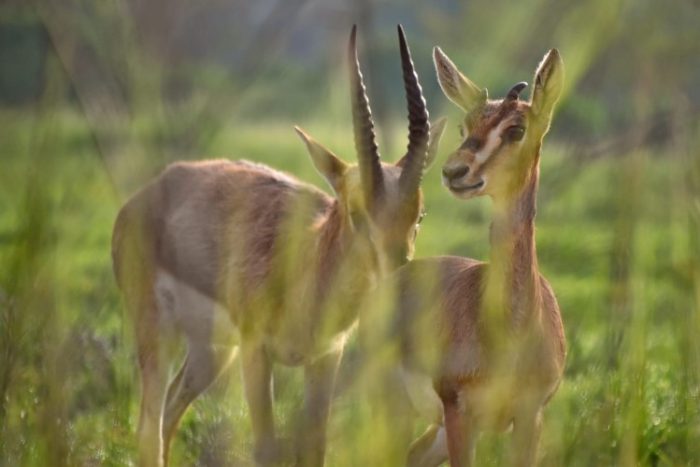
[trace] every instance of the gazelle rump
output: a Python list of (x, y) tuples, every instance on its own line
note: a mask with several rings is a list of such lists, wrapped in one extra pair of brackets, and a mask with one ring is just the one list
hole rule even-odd
[[(261, 164), (219, 160), (174, 163), (124, 204), (114, 225), (112, 251), (115, 274), (135, 329), (142, 390), (138, 431), (139, 466), (167, 465), (169, 446), (180, 419), (191, 402), (208, 387), (227, 366), (240, 348), (245, 393), (251, 415), (256, 463), (264, 466), (294, 455), (299, 466), (323, 465), (325, 449), (325, 434), (334, 382), (344, 343), (355, 322), (365, 294), (378, 276), (405, 263), (412, 255), (417, 223), (422, 213), (421, 175), (434, 158), (445, 121), (430, 128), (426, 106), (401, 27), (399, 33), (403, 80), (408, 101), (409, 143), (406, 154), (395, 164), (381, 163), (375, 139), (374, 127), (356, 52), (356, 30), (353, 26), (349, 46), (352, 115), (358, 166), (348, 165), (297, 127), (296, 131), (306, 145), (314, 165), (335, 191), (335, 197)], [(305, 397), (294, 452), (286, 453), (275, 431), (272, 406), (272, 365), (276, 362), (305, 368)], [(183, 337), (187, 345), (186, 359), (172, 380), (169, 372), (176, 360), (175, 342)]]
[(398, 335), (399, 356), (408, 391), (415, 404), (436, 422), (413, 444), (408, 457), (408, 465), (438, 465), (449, 457), (452, 467), (472, 465), (477, 434), (481, 429), (504, 429), (513, 425), (512, 461), (515, 466), (530, 466), (535, 463), (542, 409), (555, 392), (562, 377), (566, 353), (564, 332), (556, 299), (548, 281), (539, 273), (536, 254), (534, 224), (541, 144), (551, 122), (553, 110), (561, 92), (563, 81), (563, 65), (557, 50), (551, 50), (537, 68), (531, 101), (521, 101), (519, 95), (526, 83), (517, 83), (503, 100), (489, 100), (487, 93), (465, 77), (440, 49), (435, 48), (434, 58), (440, 84), (446, 96), (466, 112), (463, 141), (443, 166), (443, 182), (453, 195), (461, 199), (488, 194), (493, 200), (493, 218), (490, 235), (491, 250), (489, 264), (459, 257), (439, 257), (413, 261), (397, 272), (398, 297), (392, 332)]

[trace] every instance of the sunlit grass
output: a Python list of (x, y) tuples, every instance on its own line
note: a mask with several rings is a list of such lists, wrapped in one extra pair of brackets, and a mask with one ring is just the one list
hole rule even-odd
[[(540, 268), (552, 283), (562, 308), (570, 348), (567, 373), (559, 391), (546, 411), (541, 465), (693, 465), (700, 461), (700, 404), (694, 355), (698, 355), (697, 341), (693, 338), (698, 318), (693, 295), (692, 239), (687, 228), (687, 211), (677, 204), (685, 200), (675, 193), (674, 204), (662, 193), (672, 193), (685, 169), (671, 150), (643, 155), (642, 187), (635, 214), (627, 315), (615, 322), (622, 326), (618, 355), (609, 355), (608, 336), (612, 314), (610, 262), (615, 261), (613, 223), (619, 214), (619, 199), (626, 191), (614, 183), (624, 175), (628, 154), (611, 154), (610, 157), (585, 164), (563, 183), (547, 183), (572, 162), (566, 148), (552, 141), (544, 145), (540, 210), (536, 219)], [(2, 448), (5, 465), (46, 465), (55, 453), (66, 453), (68, 465), (125, 465), (133, 458), (135, 420), (139, 393), (129, 326), (124, 321), (109, 258), (110, 227), (121, 202), (91, 141), (89, 129), (69, 110), (38, 118), (3, 115), (1, 120), (10, 127), (4, 153), (0, 203), (0, 274), (5, 314), (9, 312), (9, 303), (21, 310), (21, 334), (15, 344), (32, 351), (18, 354), (6, 396)], [(174, 465), (210, 464), (217, 458), (233, 465), (247, 465), (252, 440), (237, 364), (186, 415), (173, 450)], [(485, 199), (465, 204), (453, 199), (439, 185), (438, 169), (425, 176), (427, 218), (422, 226), (417, 249), (417, 257), (450, 253), (487, 259), (490, 203)], [(245, 124), (235, 122), (212, 142), (207, 154), (264, 161), (323, 187), (302, 146), (287, 123)], [(341, 369), (341, 379), (347, 386), (334, 405), (329, 435), (329, 465), (357, 465), (357, 442), (377, 428), (368, 424), (369, 414), (359, 381), (342, 380), (349, 366)], [(285, 368), (277, 372), (278, 407), (282, 433), (294, 424), (291, 419), (300, 397), (300, 373)], [(346, 131), (334, 122), (299, 122), (319, 140), (350, 161), (355, 157)], [(480, 465), (501, 465), (505, 439), (502, 435), (484, 435), (478, 449)], [(26, 225), (44, 232), (26, 249)], [(59, 431), (41, 428), (56, 412), (62, 417)], [(43, 214), (28, 225), (27, 210), (39, 206)], [(354, 339), (347, 351), (348, 361), (357, 366)], [(456, 142), (455, 134), (444, 137), (444, 149)], [(414, 431), (420, 433), (427, 423), (416, 420)], [(39, 149), (34, 144), (37, 133), (46, 141)], [(48, 170), (38, 179), (26, 175)]]

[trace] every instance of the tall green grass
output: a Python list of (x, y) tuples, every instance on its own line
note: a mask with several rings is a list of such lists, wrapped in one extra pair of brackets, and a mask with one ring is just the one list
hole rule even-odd
[[(572, 169), (574, 151), (552, 139), (544, 144), (537, 230), (539, 263), (559, 298), (569, 342), (569, 355), (564, 382), (547, 409), (540, 455), (542, 466), (633, 465), (700, 465), (700, 249), (698, 245), (700, 165), (696, 156), (700, 133), (692, 127), (666, 148), (642, 148), (628, 154), (608, 154)], [(139, 390), (131, 337), (111, 271), (109, 247), (112, 222), (125, 194), (114, 189), (112, 168), (122, 162), (102, 160), (83, 117), (47, 97), (41, 112), (3, 111), (0, 115), (4, 138), (0, 158), (0, 466), (77, 465), (130, 465), (135, 457), (134, 435)], [(250, 465), (251, 432), (236, 364), (187, 412), (173, 448), (173, 465)], [(455, 254), (487, 259), (490, 204), (487, 199), (461, 202), (450, 197), (439, 185), (439, 167), (447, 151), (458, 143), (455, 130), (444, 137), (440, 160), (424, 180), (427, 214), (418, 239), (417, 256)], [(206, 146), (206, 154), (266, 162), (321, 186), (322, 182), (287, 122), (232, 123)], [(380, 448), (387, 433), (370, 424), (371, 411), (354, 370), (361, 364), (354, 339), (347, 350), (330, 428), (328, 462), (332, 466), (358, 465), (359, 440), (370, 439)], [(301, 375), (292, 369), (279, 368), (275, 375), (281, 433), (295, 424), (292, 415), (301, 396)], [(347, 159), (353, 159), (351, 140), (341, 122), (317, 120), (303, 124), (312, 134)], [(478, 444), (478, 465), (501, 465), (508, 435), (485, 433)], [(417, 420), (412, 429), (419, 434), (428, 422)], [(403, 130), (391, 136), (400, 142)]]

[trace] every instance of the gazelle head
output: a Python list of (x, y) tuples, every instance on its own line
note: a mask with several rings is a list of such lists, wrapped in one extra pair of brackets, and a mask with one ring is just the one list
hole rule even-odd
[(440, 86), (447, 97), (467, 113), (461, 127), (463, 140), (458, 149), (451, 154), (443, 167), (443, 183), (455, 197), (466, 199), (482, 195), (489, 195), (497, 199), (512, 197), (519, 193), (528, 182), (539, 159), (539, 148), (543, 138), (549, 128), (554, 108), (563, 87), (563, 62), (557, 50), (552, 48), (545, 56), (535, 71), (535, 85), (529, 101), (520, 100), (519, 95), (528, 84), (522, 81), (514, 85), (502, 100), (489, 100), (487, 89), (481, 89), (460, 72), (455, 65), (437, 46), (434, 50), (434, 61)]
[(420, 184), (423, 173), (434, 160), (445, 121), (441, 120), (431, 129), (426, 105), (402, 27), (398, 28), (404, 87), (408, 104), (409, 140), (406, 154), (395, 163), (381, 162), (375, 138), (374, 124), (356, 50), (356, 26), (351, 33), (348, 50), (349, 54), (351, 97), (354, 137), (358, 161), (357, 165), (346, 163), (299, 128), (295, 128), (307, 147), (316, 168), (332, 187), (336, 195), (347, 225), (355, 232), (367, 234), (378, 250), (384, 252), (385, 265), (392, 269), (406, 262), (412, 255), (419, 222), (423, 215), (423, 203)]

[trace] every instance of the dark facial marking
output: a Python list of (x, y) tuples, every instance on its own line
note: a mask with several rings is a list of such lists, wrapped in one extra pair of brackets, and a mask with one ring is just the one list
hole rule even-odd
[(478, 151), (482, 147), (484, 143), (482, 139), (475, 137), (470, 136), (464, 141), (460, 147), (460, 149), (465, 149), (474, 152)]

